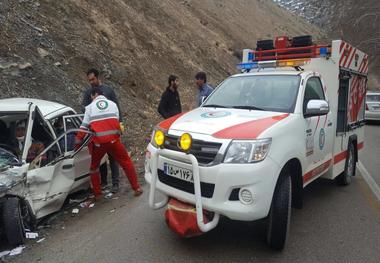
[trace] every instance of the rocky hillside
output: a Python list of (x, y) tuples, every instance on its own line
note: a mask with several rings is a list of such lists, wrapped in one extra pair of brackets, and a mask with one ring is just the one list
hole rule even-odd
[(179, 76), (181, 81), (180, 91), (185, 108), (191, 107), (195, 91), (193, 75), (200, 70), (207, 71), (211, 83), (215, 85), (230, 74), (235, 73), (235, 67), (242, 47), (253, 47), (256, 40), (260, 38), (270, 38), (278, 34), (298, 35), (308, 33), (321, 36), (319, 30), (291, 14), (269, 1), (257, 0), (119, 0), (67, 0), (63, 1), (47, 0), (0, 0), (0, 98), (24, 96), (60, 101), (79, 109), (82, 91), (87, 84), (85, 73), (88, 68), (95, 67), (101, 69), (105, 81), (114, 87), (120, 99), (127, 124), (127, 143), (133, 154), (141, 154), (152, 126), (159, 120), (156, 109), (160, 95), (165, 87), (168, 75), (173, 73)]
[(380, 1), (376, 0), (364, 0), (360, 1), (354, 0), (339, 1), (335, 0), (275, 0), (273, 1), (297, 15), (302, 16), (310, 22), (326, 30), (331, 38), (341, 38), (346, 40), (370, 54), (370, 68), (369, 87), (372, 89), (380, 89), (380, 28), (379, 24), (380, 18)]

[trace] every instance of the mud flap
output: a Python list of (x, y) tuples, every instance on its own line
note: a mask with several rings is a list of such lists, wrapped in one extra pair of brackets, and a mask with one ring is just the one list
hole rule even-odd
[[(182, 202), (175, 199), (171, 198), (168, 203), (167, 209), (165, 213), (166, 222), (170, 229), (171, 229), (176, 233), (182, 237), (187, 238), (198, 236), (204, 233), (198, 228), (197, 220), (196, 209), (194, 205)], [(209, 222), (213, 215), (210, 212), (203, 210), (204, 221), (205, 224)]]

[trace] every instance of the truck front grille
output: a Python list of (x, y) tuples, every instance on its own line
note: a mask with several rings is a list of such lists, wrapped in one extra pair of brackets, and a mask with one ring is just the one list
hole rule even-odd
[[(220, 143), (208, 142), (200, 140), (193, 140), (192, 149), (191, 147), (190, 153), (194, 155), (197, 159), (199, 164), (204, 165), (205, 165), (209, 164), (213, 162), (222, 144)], [(178, 141), (179, 137), (170, 135), (169, 135), (165, 137), (165, 141), (164, 148), (167, 149), (177, 151), (181, 151), (181, 150), (178, 146)]]

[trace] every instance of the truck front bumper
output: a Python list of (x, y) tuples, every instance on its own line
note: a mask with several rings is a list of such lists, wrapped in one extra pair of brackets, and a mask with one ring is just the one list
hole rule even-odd
[[(252, 221), (264, 218), (268, 215), (270, 208), (273, 194), (280, 168), (275, 162), (268, 157), (262, 162), (250, 164), (228, 164), (222, 163), (211, 167), (200, 166), (193, 155), (180, 152), (163, 149), (158, 149), (149, 144), (146, 155), (145, 172), (145, 179), (150, 185), (150, 206), (155, 209), (162, 207), (166, 204), (168, 197), (173, 197), (182, 201), (196, 205), (197, 210), (201, 214), (202, 208), (214, 212), (216, 216), (223, 215), (233, 220)], [(164, 162), (179, 167), (193, 171), (194, 183), (190, 183), (179, 179), (174, 179), (164, 173)], [(156, 189), (167, 197), (162, 202), (156, 203), (154, 199)]]

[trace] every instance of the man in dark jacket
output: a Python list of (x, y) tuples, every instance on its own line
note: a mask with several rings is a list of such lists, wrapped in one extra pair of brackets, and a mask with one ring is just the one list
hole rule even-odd
[(198, 72), (195, 77), (196, 81), (196, 85), (198, 89), (197, 100), (197, 107), (201, 106), (201, 105), (213, 91), (213, 89), (207, 82), (207, 76), (205, 72)]
[(179, 84), (178, 77), (174, 75), (170, 75), (168, 79), (168, 83), (169, 85), (163, 93), (158, 107), (158, 111), (161, 115), (162, 117), (166, 119), (171, 117), (182, 112), (181, 104), (179, 94), (177, 89), (178, 89)]
[[(87, 75), (88, 81), (90, 85), (84, 92), (82, 104), (83, 108), (83, 112), (85, 107), (92, 103), (91, 93), (92, 87), (99, 87), (106, 98), (112, 101), (116, 104), (118, 108), (120, 113), (119, 118), (119, 122), (122, 123), (122, 116), (117, 98), (115, 93), (113, 89), (106, 85), (102, 84), (99, 78), (99, 71), (93, 68), (88, 70)], [(112, 192), (116, 193), (119, 188), (119, 168), (117, 162), (113, 160), (113, 158), (109, 155), (109, 159), (112, 177)], [(108, 171), (107, 170), (107, 164), (105, 163), (100, 166), (101, 182), (102, 187), (106, 187), (108, 183), (107, 178)]]

